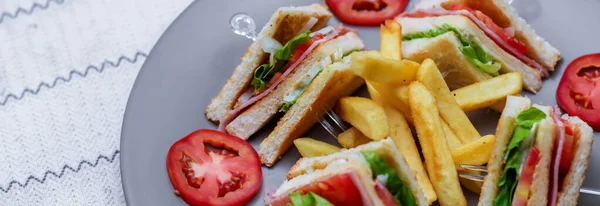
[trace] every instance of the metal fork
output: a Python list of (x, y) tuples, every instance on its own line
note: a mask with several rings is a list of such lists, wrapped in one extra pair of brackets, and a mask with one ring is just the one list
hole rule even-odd
[[(459, 164), (459, 168), (470, 171), (481, 172), (481, 174), (479, 175), (471, 174), (463, 172), (461, 173), (459, 170), (459, 177), (466, 179), (472, 180), (474, 181), (483, 182), (485, 177), (487, 174), (487, 168), (486, 166), (482, 166), (463, 164)], [(600, 191), (592, 189), (585, 188), (581, 188), (579, 193), (582, 193), (594, 195), (600, 195)]]
[(327, 132), (335, 138), (348, 129), (344, 123), (341, 119), (333, 110), (329, 109), (329, 110), (324, 111), (324, 113), (318, 120), (320, 124), (324, 127)]

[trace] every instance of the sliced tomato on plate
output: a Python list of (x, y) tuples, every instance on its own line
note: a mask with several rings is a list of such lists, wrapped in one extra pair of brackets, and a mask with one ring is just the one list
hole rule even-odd
[(167, 172), (177, 195), (190, 205), (242, 205), (256, 195), (262, 184), (262, 173), (259, 158), (257, 153), (250, 144), (240, 138), (213, 130), (206, 130), (202, 129), (194, 132), (174, 143), (169, 150), (167, 157)]
[(540, 152), (534, 145), (530, 150), (523, 164), (520, 176), (519, 177), (517, 186), (514, 193), (512, 204), (514, 206), (526, 206), (534, 176), (535, 168), (538, 163), (540, 159)]
[(556, 95), (557, 101), (561, 108), (565, 110), (569, 115), (578, 117), (584, 121), (596, 131), (600, 131), (600, 101), (600, 53), (599, 53), (582, 56), (576, 59), (569, 64), (563, 74), (558, 86)]
[(408, 0), (325, 0), (326, 3), (340, 21), (350, 24), (361, 25), (379, 25), (388, 19), (392, 19), (404, 11), (408, 3)]
[[(495, 23), (494, 23), (492, 19), (478, 10), (475, 10), (462, 3), (460, 3), (452, 6), (450, 10), (466, 10), (473, 14), (476, 18), (483, 22), (487, 28), (488, 28), (497, 35), (511, 47), (521, 54), (525, 54), (528, 49), (523, 43), (519, 41), (509, 34), (502, 28)], [(498, 43), (499, 46), (503, 44)]]
[[(347, 206), (358, 205), (362, 205), (363, 201), (362, 196), (359, 189), (358, 189), (353, 177), (351, 177), (355, 174), (348, 172), (329, 177), (321, 180), (322, 181), (313, 182), (300, 188), (295, 191), (302, 191), (302, 194), (305, 194), (309, 192), (312, 192), (318, 195), (334, 205), (343, 205)], [(284, 206), (291, 202), (289, 195), (284, 197), (280, 197), (274, 200), (271, 204), (273, 206)]]

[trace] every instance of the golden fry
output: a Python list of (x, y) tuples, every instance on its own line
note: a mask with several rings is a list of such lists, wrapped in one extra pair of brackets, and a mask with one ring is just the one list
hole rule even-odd
[(414, 80), (417, 71), (419, 67), (418, 63), (408, 60), (397, 60), (385, 58), (381, 56), (360, 52), (351, 54), (350, 69), (357, 75), (368, 81), (390, 84), (407, 84)]
[(302, 156), (303, 157), (309, 157), (322, 156), (338, 152), (342, 149), (336, 146), (320, 141), (310, 138), (306, 137), (304, 138), (299, 138), (295, 140), (294, 141), (294, 145), (295, 145)]
[(456, 149), (460, 148), (463, 144), (461, 141), (451, 129), (448, 124), (447, 122), (442, 119), (441, 122), (442, 127), (444, 131), (445, 136), (449, 147), (451, 151), (454, 151)]
[(452, 152), (452, 156), (453, 160), (456, 165), (463, 164), (478, 165), (482, 165), (487, 163), (490, 158), (493, 148), (495, 141), (495, 135), (486, 135), (472, 142), (464, 144), (463, 146), (457, 149)]
[(437, 196), (429, 179), (426, 172), (421, 159), (411, 131), (406, 120), (401, 112), (386, 104), (384, 108), (388, 120), (389, 130), (389, 137), (394, 141), (396, 146), (406, 160), (410, 169), (416, 176), (417, 180), (424, 190), (426, 198), (427, 198), (430, 204), (436, 200), (437, 200)]
[[(462, 178), (460, 178), (460, 182), (463, 187), (472, 192), (476, 194), (480, 194), (481, 193), (481, 189), (483, 185), (483, 182), (476, 181)], [(461, 173), (466, 173), (474, 175), (481, 175), (481, 172), (468, 170), (463, 170), (465, 171), (461, 171)]]
[(459, 106), (450, 91), (436, 65), (431, 59), (425, 59), (422, 63), (417, 73), (417, 79), (432, 93), (435, 98), (440, 115), (448, 124), (454, 133), (460, 138), (463, 143), (471, 142), (481, 136), (472, 124), (466, 115)]
[(458, 175), (452, 158), (450, 149), (447, 143), (441, 122), (442, 121), (434, 98), (424, 85), (419, 82), (412, 82), (409, 87), (409, 102), (411, 110), (413, 114), (413, 119), (421, 146), (430, 180), (437, 194), (441, 206), (462, 206), (467, 204), (458, 179)]
[(402, 30), (401, 25), (397, 22), (393, 20), (386, 20), (384, 24), (381, 25), (380, 30), (380, 34), (381, 38), (380, 43), (380, 49), (382, 56), (388, 58), (398, 60), (402, 59)]
[(452, 94), (456, 101), (463, 111), (467, 112), (488, 107), (491, 107), (498, 111), (497, 108), (501, 112), (507, 96), (512, 95), (517, 95), (521, 93), (523, 83), (521, 75), (519, 72), (511, 72), (483, 81), (452, 91)]
[(345, 148), (353, 148), (360, 145), (365, 144), (371, 141), (373, 141), (367, 137), (363, 134), (357, 129), (353, 127), (349, 129), (340, 134), (337, 138), (338, 144), (339, 142), (341, 146)]
[[(393, 85), (370, 82), (367, 81), (367, 87), (372, 99), (379, 104), (383, 105), (381, 102), (385, 103), (386, 105), (390, 105), (401, 112), (405, 116), (407, 121), (412, 125), (412, 117), (408, 103), (408, 99), (406, 95), (399, 95), (399, 91), (407, 91), (408, 85)], [(407, 95), (407, 92), (402, 93)]]
[(384, 111), (382, 107), (371, 100), (367, 98), (359, 97), (344, 97), (339, 100), (339, 115), (341, 119), (349, 123), (371, 139), (376, 140), (384, 139), (387, 135), (389, 130), (387, 119)]

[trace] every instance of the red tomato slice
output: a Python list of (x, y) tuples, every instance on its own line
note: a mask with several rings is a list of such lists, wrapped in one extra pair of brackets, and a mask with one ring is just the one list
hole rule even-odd
[[(191, 205), (242, 205), (250, 200), (258, 191), (262, 183), (262, 172), (258, 154), (249, 143), (237, 137), (213, 130), (206, 130), (202, 129), (194, 132), (174, 143), (169, 150), (167, 157), (167, 171), (176, 194), (182, 198), (185, 202)], [(223, 148), (218, 151), (210, 151), (205, 144), (218, 148)]]
[(383, 183), (378, 180), (376, 180), (375, 191), (376, 191), (378, 196), (385, 206), (398, 206), (398, 204), (392, 195), (387, 189)]
[(568, 122), (564, 121), (563, 122), (565, 128), (565, 132), (562, 151), (561, 154), (559, 166), (559, 173), (564, 175), (568, 173), (574, 153), (573, 149), (574, 145), (574, 138), (573, 130)]
[[(300, 188), (295, 191), (302, 191), (304, 194), (308, 192), (312, 192), (322, 197), (334, 205), (362, 205), (363, 203), (362, 195), (357, 187), (357, 184), (354, 180), (352, 172), (348, 172), (329, 177), (317, 182), (313, 182)], [(272, 202), (272, 206), (284, 206), (292, 202), (288, 196), (278, 198)]]
[(540, 152), (534, 145), (530, 150), (522, 167), (522, 169), (514, 195), (512, 205), (515, 206), (526, 206), (531, 185), (532, 184), (535, 170), (535, 168), (540, 159)]
[(578, 116), (596, 131), (600, 131), (600, 108), (600, 53), (599, 53), (582, 56), (571, 62), (567, 67), (562, 77), (558, 86), (556, 95), (558, 104), (571, 116)]
[(288, 61), (287, 65), (291, 65), (292, 64), (299, 59), (314, 42), (324, 38), (324, 35), (320, 33), (316, 33), (305, 42), (297, 47), (292, 54), (289, 60)]
[(527, 48), (524, 44), (517, 40), (512, 36), (505, 32), (505, 30), (499, 26), (495, 23), (494, 23), (492, 19), (478, 10), (475, 10), (462, 3), (460, 3), (452, 6), (450, 10), (466, 10), (472, 13), (475, 17), (481, 21), (491, 30), (496, 34), (511, 47), (515, 49), (518, 53), (524, 54), (527, 52)]
[(362, 25), (379, 25), (388, 19), (392, 19), (404, 11), (408, 3), (408, 0), (325, 0), (326, 3), (333, 12), (341, 21), (349, 24)]

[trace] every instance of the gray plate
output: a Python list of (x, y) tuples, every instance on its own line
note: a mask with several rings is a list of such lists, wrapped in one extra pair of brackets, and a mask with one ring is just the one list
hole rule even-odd
[[(204, 111), (211, 98), (215, 97), (238, 63), (250, 41), (231, 32), (228, 22), (233, 14), (243, 12), (253, 17), (259, 30), (278, 7), (293, 5), (306, 5), (316, 1), (306, 0), (295, 1), (289, 0), (226, 0), (216, 1), (200, 0), (195, 2), (173, 23), (153, 49), (137, 78), (128, 103), (122, 131), (121, 160), (122, 178), (125, 195), (128, 205), (186, 205), (174, 193), (166, 172), (166, 154), (171, 144), (193, 131), (202, 128), (217, 128), (214, 124), (206, 120)], [(568, 62), (581, 55), (599, 51), (600, 45), (596, 37), (600, 31), (600, 13), (595, 9), (600, 8), (600, 1), (584, 0), (565, 1), (561, 0), (545, 0), (542, 5), (536, 0), (514, 0), (515, 4), (522, 16), (535, 28), (537, 32), (561, 51), (563, 55), (563, 61), (558, 67), (558, 71), (545, 81), (542, 90), (536, 95), (530, 95), (534, 103), (554, 105), (556, 87), (562, 73)], [(299, 154), (295, 148), (291, 148), (273, 168), (263, 167), (263, 187), (256, 197), (249, 204), (262, 206), (263, 188), (275, 188), (285, 179), (285, 173), (298, 158)], [(600, 148), (599, 141), (595, 141), (584, 187), (593, 188), (600, 188), (600, 179), (593, 178), (592, 174), (600, 173)], [(491, 112), (480, 111), (469, 115), (482, 134), (492, 134), (499, 115)], [(379, 49), (379, 27), (359, 28), (359, 34), (364, 41), (368, 49)], [(316, 126), (306, 135), (314, 138), (334, 142), (322, 128)], [(250, 142), (256, 147), (274, 126), (272, 124), (251, 138)], [(600, 201), (599, 197), (583, 194), (579, 197), (581, 205), (595, 205)], [(470, 206), (476, 203), (477, 197), (469, 192)], [(357, 93), (364, 95), (366, 88)], [(338, 23), (333, 18), (330, 24)]]

